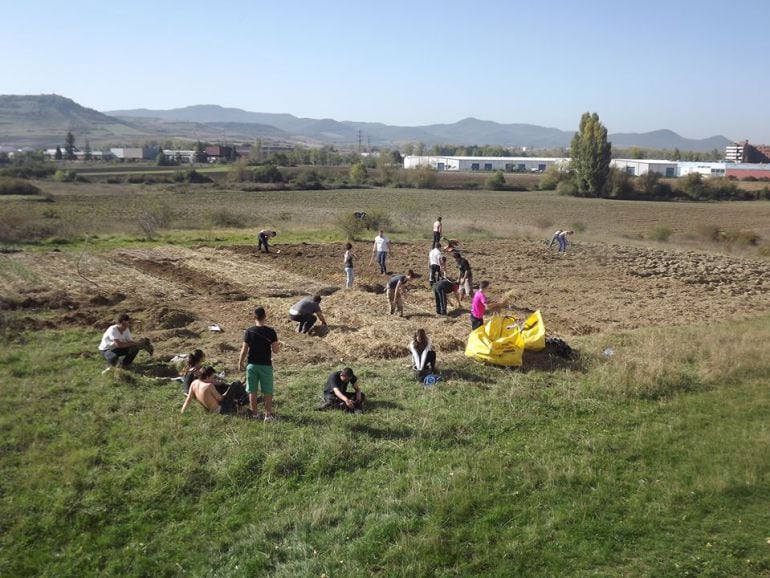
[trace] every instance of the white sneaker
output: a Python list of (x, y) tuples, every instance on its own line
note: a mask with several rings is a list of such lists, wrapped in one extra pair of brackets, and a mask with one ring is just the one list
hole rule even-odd
[(114, 368), (111, 366), (107, 366), (101, 373), (102, 375), (106, 374), (112, 370)]
[(269, 422), (276, 421), (276, 420), (275, 416), (271, 415), (265, 415), (264, 420), (264, 422)]

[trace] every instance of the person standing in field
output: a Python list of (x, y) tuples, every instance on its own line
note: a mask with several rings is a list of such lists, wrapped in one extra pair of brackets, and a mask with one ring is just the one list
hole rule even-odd
[(459, 285), (445, 278), (440, 280), (433, 285), (434, 299), (435, 297), (436, 313), (439, 315), (447, 315), (448, 295), (452, 292), (457, 299), (457, 303), (458, 309), (461, 305), (461, 301), (459, 293)]
[(440, 215), (436, 220), (433, 225), (433, 242), (434, 246), (441, 241), (443, 228), (442, 225), (442, 218)]
[(254, 311), (255, 325), (247, 329), (244, 335), (238, 366), (240, 371), (246, 370), (247, 379), (246, 390), (249, 396), (249, 403), (252, 419), (259, 419), (258, 402), (258, 393), (262, 393), (265, 409), (264, 421), (270, 421), (274, 420), (273, 411), (273, 405), (274, 379), (272, 363), (272, 354), (280, 352), (281, 344), (274, 329), (266, 325), (266, 313), (264, 307), (257, 307)]
[(303, 298), (292, 306), (289, 311), (290, 319), (298, 323), (297, 332), (307, 334), (319, 318), (325, 327), (327, 323), (320, 307), (321, 295), (313, 295), (315, 296)]
[(469, 262), (458, 252), (454, 252), (453, 256), (458, 267), (459, 272), (458, 279), (458, 283), (461, 288), (460, 294), (462, 298), (463, 292), (471, 298), (473, 297), (472, 280), (472, 271)]
[(443, 276), (443, 255), (440, 246), (440, 242), (434, 242), (433, 248), (429, 253), (429, 268), (430, 272), (429, 283), (431, 287)]
[(378, 263), (380, 267), (380, 274), (387, 274), (387, 267), (386, 262), (391, 250), (391, 240), (385, 235), (383, 230), (380, 230), (378, 235), (375, 238), (373, 248), (373, 257), (376, 253)]
[(486, 290), (489, 286), (489, 281), (483, 280), (479, 283), (479, 288), (472, 300), (470, 319), (471, 328), (473, 331), (484, 324), (484, 316), (487, 310), (497, 310), (503, 307), (504, 304), (495, 302), (489, 302), (486, 294)]
[(567, 241), (567, 235), (575, 234), (573, 230), (557, 230), (553, 235), (549, 243), (548, 247), (550, 248), (556, 240), (558, 243), (559, 247), (557, 252), (566, 252), (568, 242)]
[(398, 309), (399, 316), (403, 316), (403, 297), (407, 290), (406, 286), (409, 281), (415, 277), (415, 273), (410, 269), (406, 275), (395, 275), (391, 277), (387, 284), (386, 293), (389, 305), (389, 312), (392, 316)]
[(258, 250), (262, 250), (263, 247), (265, 253), (269, 253), (268, 239), (275, 237), (278, 234), (274, 231), (270, 230), (261, 230), (258, 235)]
[(354, 270), (353, 259), (354, 259), (353, 246), (349, 241), (345, 246), (346, 250), (343, 259), (343, 265), (345, 273), (345, 287), (349, 289), (353, 287)]

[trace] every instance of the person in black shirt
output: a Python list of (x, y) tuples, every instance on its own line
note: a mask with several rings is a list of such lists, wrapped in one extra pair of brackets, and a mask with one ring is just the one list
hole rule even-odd
[(461, 305), (459, 294), (459, 285), (447, 279), (442, 279), (433, 285), (433, 289), (436, 307), (436, 313), (439, 315), (447, 315), (447, 309), (448, 295), (453, 292), (457, 299), (458, 309)]
[[(352, 368), (346, 367), (343, 370), (331, 373), (324, 388), (324, 403), (319, 409), (335, 408), (358, 413), (362, 412), (365, 399), (364, 395), (357, 384), (357, 378), (354, 374)], [(349, 383), (353, 388), (354, 392), (348, 392), (347, 388)]]
[(272, 403), (274, 383), (271, 355), (280, 351), (281, 346), (276, 333), (273, 329), (265, 325), (266, 313), (264, 307), (257, 307), (254, 312), (255, 320), (255, 325), (247, 329), (244, 335), (239, 361), (239, 371), (243, 371), (246, 361), (247, 383), (246, 391), (249, 395), (249, 403), (253, 418), (258, 419), (258, 394), (261, 390), (265, 406), (265, 421), (273, 421)]
[(460, 297), (462, 299), (463, 291), (472, 299), (473, 295), (472, 282), (472, 272), (471, 267), (467, 259), (464, 258), (458, 251), (453, 254), (459, 271), (458, 282), (460, 286)]

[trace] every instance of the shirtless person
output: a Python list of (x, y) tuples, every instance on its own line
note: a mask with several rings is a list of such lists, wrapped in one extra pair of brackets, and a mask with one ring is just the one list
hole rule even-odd
[(223, 395), (217, 391), (217, 381), (214, 376), (215, 371), (213, 367), (209, 366), (202, 370), (198, 379), (193, 380), (187, 396), (179, 413), (184, 413), (194, 397), (207, 411), (224, 415), (236, 413), (235, 388), (231, 387), (227, 389)]

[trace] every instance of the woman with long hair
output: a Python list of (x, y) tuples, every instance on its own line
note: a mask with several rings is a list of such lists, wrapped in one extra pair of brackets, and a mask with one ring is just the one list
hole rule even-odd
[(346, 278), (345, 279), (345, 287), (349, 289), (353, 287), (354, 271), (353, 261), (354, 257), (353, 248), (352, 244), (349, 241), (345, 246), (346, 249), (343, 260), (343, 264)]
[(180, 372), (180, 375), (183, 379), (183, 390), (185, 394), (189, 393), (190, 386), (193, 380), (197, 379), (200, 370), (206, 354), (200, 349), (195, 349), (192, 353), (188, 354), (185, 364)]
[(413, 367), (415, 371), (417, 380), (421, 381), (427, 374), (435, 372), (436, 354), (432, 347), (431, 339), (427, 335), (424, 329), (420, 328), (415, 333), (409, 347), (410, 352), (412, 353)]

